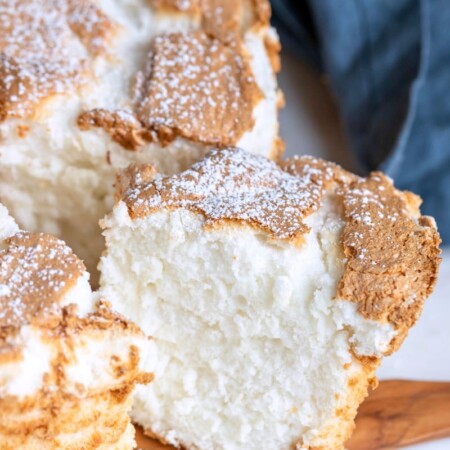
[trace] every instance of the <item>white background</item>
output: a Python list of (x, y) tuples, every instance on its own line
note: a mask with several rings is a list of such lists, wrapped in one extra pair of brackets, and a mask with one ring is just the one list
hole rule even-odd
[[(326, 80), (320, 79), (317, 73), (292, 55), (285, 52), (282, 59), (283, 69), (279, 79), (286, 98), (286, 107), (281, 113), (281, 135), (287, 144), (286, 155), (303, 154), (311, 154), (333, 160), (351, 170), (353, 166), (351, 156), (343, 133), (335, 103), (326, 86)], [(427, 303), (420, 321), (411, 331), (402, 348), (394, 355), (386, 359), (378, 374), (380, 379), (409, 379), (450, 381), (450, 248), (443, 253), (443, 260), (437, 285), (435, 291)], [(417, 450), (450, 450), (450, 438), (407, 448)]]

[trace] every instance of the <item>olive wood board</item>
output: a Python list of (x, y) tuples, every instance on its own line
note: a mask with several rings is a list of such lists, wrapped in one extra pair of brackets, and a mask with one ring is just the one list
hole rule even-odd
[[(394, 450), (405, 446), (440, 438), (450, 437), (450, 382), (430, 382), (395, 380), (380, 382), (379, 387), (373, 391), (360, 407), (356, 421), (356, 428), (351, 439), (346, 445), (348, 450)], [(162, 445), (162, 444), (145, 436), (141, 429), (137, 427), (136, 441), (140, 450), (168, 450), (174, 447)]]

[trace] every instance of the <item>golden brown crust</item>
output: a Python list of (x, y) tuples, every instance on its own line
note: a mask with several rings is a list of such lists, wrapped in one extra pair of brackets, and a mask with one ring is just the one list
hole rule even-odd
[(42, 316), (54, 315), (55, 307), (65, 295), (76, 283), (85, 271), (84, 265), (63, 242), (54, 237), (38, 233), (19, 232), (5, 241), (7, 248), (0, 252), (0, 327), (18, 327)]
[(144, 143), (157, 141), (165, 147), (177, 137), (185, 138), (195, 143), (225, 147), (236, 144), (245, 132), (251, 130), (254, 124), (253, 111), (263, 95), (254, 78), (248, 55), (242, 42), (242, 37), (247, 29), (261, 27), (267, 29), (262, 37), (273, 69), (279, 71), (279, 41), (268, 32), (271, 10), (267, 0), (152, 0), (151, 6), (162, 13), (191, 15), (200, 30), (191, 32), (160, 35), (154, 40), (147, 67), (137, 74), (134, 103), (132, 111), (96, 109), (81, 113), (77, 124), (83, 131), (96, 127), (103, 128), (113, 140), (128, 150), (138, 150)]
[(110, 134), (111, 138), (125, 149), (135, 151), (146, 142), (152, 142), (155, 138), (150, 130), (144, 128), (132, 112), (126, 111), (112, 111), (100, 108), (84, 112), (77, 118), (77, 124), (81, 130), (87, 130), (96, 127), (102, 128)]
[(202, 31), (224, 42), (228, 42), (237, 36), (241, 35), (251, 28), (269, 27), (271, 12), (270, 3), (266, 0), (155, 0), (151, 0), (152, 7), (160, 12), (171, 13), (178, 13), (187, 14), (193, 17), (200, 22)]
[(198, 13), (200, 12), (200, 0), (150, 0), (150, 3), (154, 9), (161, 11), (168, 12)]
[(157, 173), (155, 168), (148, 164), (140, 164), (134, 163), (116, 174), (116, 181), (115, 185), (116, 195), (116, 202), (120, 201), (125, 196), (127, 191), (131, 189), (138, 189), (144, 185), (149, 183), (156, 177)]
[(115, 26), (90, 0), (51, 0), (44, 2), (36, 0), (8, 0), (0, 3), (0, 14), (2, 26), (0, 28), (0, 121), (10, 118), (21, 118), (30, 117), (41, 102), (51, 96), (64, 93), (75, 88), (83, 82), (87, 72), (84, 58), (77, 47), (81, 41), (89, 55), (93, 58), (106, 52), (106, 42), (111, 38)]
[[(265, 48), (271, 64), (272, 69), (275, 74), (281, 72), (281, 59), (280, 55), (281, 49), (281, 44), (279, 40), (272, 37), (273, 36), (266, 35), (264, 39)], [(281, 108), (281, 105), (278, 107)], [(281, 91), (278, 92), (281, 93)]]
[[(75, 305), (68, 305), (54, 312), (53, 316), (41, 317), (33, 317), (30, 321), (36, 335), (56, 351), (51, 370), (46, 375), (44, 385), (40, 392), (29, 398), (21, 399), (22, 408), (35, 408), (51, 395), (51, 404), (55, 405), (57, 401), (62, 402), (73, 396), (67, 392), (67, 383), (64, 367), (75, 360), (74, 352), (81, 338), (88, 337), (95, 340), (110, 339), (126, 336), (134, 336), (138, 338), (143, 338), (143, 333), (137, 326), (111, 310), (111, 305), (102, 299), (96, 304), (93, 312), (84, 317), (78, 317)], [(131, 348), (128, 361), (111, 360), (111, 366), (121, 368), (116, 374), (117, 381), (133, 380), (137, 382), (146, 382), (151, 381), (151, 375), (140, 372), (137, 348)], [(0, 329), (0, 362), (5, 363), (22, 359), (22, 349), (10, 340), (18, 331), (17, 327), (3, 326)], [(14, 409), (14, 404), (18, 401), (16, 397), (2, 396), (0, 400), (0, 407), (6, 411), (9, 403)], [(79, 395), (85, 394), (81, 389)]]
[(358, 179), (359, 177), (345, 170), (337, 164), (317, 158), (306, 155), (304, 156), (291, 158), (280, 162), (282, 169), (291, 174), (297, 176), (304, 176), (309, 173), (312, 181), (316, 183), (322, 184), (328, 189), (335, 189), (340, 185), (346, 185), (352, 181)]
[(279, 137), (277, 137), (274, 142), (271, 153), (271, 154), (267, 156), (272, 160), (278, 163), (280, 163), (284, 154), (286, 145), (283, 139)]
[[(149, 62), (146, 69), (138, 75), (135, 104), (133, 111), (96, 109), (84, 112), (78, 117), (78, 127), (84, 131), (98, 126), (108, 132), (113, 140), (128, 150), (137, 150), (146, 142), (158, 142), (165, 147), (178, 137), (184, 138), (196, 143), (223, 147), (236, 144), (246, 131), (251, 130), (254, 124), (253, 111), (263, 96), (252, 74), (247, 53), (238, 37), (226, 44), (202, 32), (162, 34), (154, 40)], [(282, 152), (282, 146), (277, 146), (274, 150), (276, 157)]]
[(253, 25), (258, 27), (265, 26), (269, 26), (272, 13), (270, 2), (267, 0), (251, 0), (251, 2), (255, 11), (255, 21)]
[(242, 19), (243, 11), (243, 5), (241, 0), (231, 0), (227, 1), (221, 0), (208, 0), (202, 2), (202, 28), (204, 32), (224, 42), (228, 42), (233, 40), (234, 36), (239, 34), (240, 30), (240, 23)]
[(254, 126), (253, 111), (262, 96), (251, 71), (246, 53), (238, 39), (233, 46), (226, 45), (202, 32), (193, 32), (188, 34), (178, 33), (160, 36), (155, 39), (150, 62), (142, 77), (138, 92), (137, 117), (145, 127), (156, 132), (160, 142), (164, 145), (169, 143), (178, 136), (204, 144), (226, 146), (235, 144), (245, 132)]
[(49, 402), (44, 408), (22, 411), (20, 403), (16, 405), (15, 409), (3, 413), (0, 425), (0, 437), (2, 444), (2, 448), (9, 449), (25, 448), (30, 449), (81, 449), (116, 448), (115, 444), (121, 443), (125, 434), (134, 435), (128, 414), (131, 404), (131, 395), (133, 383), (125, 389), (112, 390), (99, 393), (82, 400), (74, 398), (69, 399), (63, 403), (52, 406)]
[(282, 166), (290, 173), (302, 175), (305, 170), (314, 172), (316, 182), (322, 183), (341, 197), (344, 207), (344, 216), (345, 224), (342, 236), (342, 244), (347, 263), (338, 287), (337, 298), (351, 301), (358, 304), (358, 310), (365, 318), (390, 323), (397, 329), (397, 335), (386, 353), (394, 352), (404, 339), (409, 328), (414, 325), (422, 310), (424, 302), (431, 292), (436, 282), (440, 258), (440, 238), (434, 222), (431, 218), (420, 216), (420, 198), (409, 192), (397, 191), (389, 178), (378, 172), (373, 173), (367, 178), (361, 178), (346, 171), (335, 164), (309, 157), (302, 157), (285, 161)]
[[(274, 238), (298, 243), (302, 241), (302, 236), (309, 230), (303, 219), (318, 208), (323, 190), (319, 184), (311, 183), (308, 174), (304, 177), (294, 177), (284, 172), (273, 162), (263, 157), (250, 154), (240, 149), (228, 148), (213, 150), (201, 161), (185, 172), (169, 177), (160, 177), (149, 182), (135, 183), (124, 191), (121, 183), (122, 199), (127, 206), (130, 216), (134, 219), (142, 218), (159, 209), (184, 208), (204, 215), (206, 227), (215, 227), (225, 223), (232, 224), (245, 224), (264, 231)], [(139, 179), (144, 180), (145, 176), (138, 177), (136, 171), (133, 175), (135, 180)], [(144, 165), (136, 168), (141, 171), (145, 169)]]
[[(344, 202), (345, 226), (342, 237), (342, 243), (347, 261), (346, 268), (338, 288), (338, 297), (358, 303), (359, 312), (366, 318), (391, 323), (400, 332), (390, 351), (394, 351), (399, 346), (410, 327), (414, 325), (422, 310), (424, 302), (431, 293), (436, 282), (440, 257), (440, 239), (434, 223), (428, 218), (420, 219), (420, 212), (417, 208), (417, 200), (413, 197), (413, 203), (407, 203), (411, 196), (397, 191), (390, 180), (380, 173), (372, 173), (368, 179), (353, 181), (342, 194)], [(418, 218), (411, 215), (410, 207)]]

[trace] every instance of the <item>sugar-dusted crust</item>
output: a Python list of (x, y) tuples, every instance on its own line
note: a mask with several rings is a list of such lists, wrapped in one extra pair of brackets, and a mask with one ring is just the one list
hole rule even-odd
[(20, 232), (5, 240), (6, 248), (0, 252), (0, 327), (18, 327), (46, 315), (51, 315), (55, 313), (55, 307), (66, 294), (76, 283), (85, 271), (84, 265), (64, 242), (54, 237), (40, 233)]
[[(213, 150), (201, 161), (193, 165), (191, 169), (180, 174), (169, 177), (158, 177), (152, 180), (153, 170), (145, 165), (135, 166), (119, 175), (120, 194), (128, 209), (131, 218), (136, 219), (144, 217), (159, 209), (168, 208), (184, 208), (202, 214), (207, 227), (215, 227), (225, 223), (245, 224), (267, 232), (272, 238), (296, 242), (300, 242), (304, 233), (308, 232), (309, 228), (304, 222), (305, 218), (319, 207), (323, 189), (319, 184), (311, 182), (309, 174), (302, 177), (292, 176), (283, 171), (273, 162), (263, 157), (252, 155), (240, 149), (229, 148)], [(123, 188), (128, 184), (128, 189)]]
[(156, 141), (165, 146), (179, 136), (200, 144), (224, 146), (236, 144), (246, 131), (252, 129), (254, 122), (253, 111), (263, 96), (255, 80), (249, 62), (249, 58), (240, 39), (236, 37), (232, 44), (225, 44), (203, 31), (186, 33), (175, 33), (158, 36), (154, 39), (147, 66), (138, 76), (133, 110), (125, 111), (110, 111), (103, 109), (96, 109), (84, 112), (78, 117), (78, 125), (83, 131), (97, 126), (108, 132), (114, 140), (129, 150), (136, 150), (146, 142)]
[(235, 35), (246, 31), (251, 28), (267, 27), (270, 21), (271, 13), (270, 3), (266, 0), (151, 0), (152, 7), (160, 12), (171, 14), (171, 13), (186, 14), (196, 18), (201, 24), (202, 29), (208, 34), (217, 38), (225, 42), (232, 40)]
[(88, 0), (48, 0), (44, 2), (37, 0), (5, 0), (0, 3), (0, 99), (0, 121), (10, 118), (21, 118), (30, 117), (41, 102), (51, 96), (72, 90), (84, 82), (89, 72), (89, 67), (86, 61), (106, 53), (108, 43), (117, 28), (94, 3)]
[(345, 219), (346, 223), (342, 238), (345, 255), (348, 261), (338, 289), (338, 297), (358, 303), (358, 310), (365, 318), (390, 322), (399, 332), (395, 340), (391, 345), (390, 352), (394, 351), (402, 342), (410, 327), (414, 325), (421, 313), (424, 302), (431, 293), (437, 279), (438, 268), (440, 261), (440, 240), (433, 218), (421, 217), (419, 209), (420, 199), (412, 194), (401, 192), (395, 189), (390, 179), (379, 173), (373, 173), (366, 179), (353, 182), (343, 194)]
[(334, 164), (308, 157), (284, 161), (283, 165), (288, 172), (301, 176), (315, 170), (315, 181), (337, 193), (343, 203), (345, 224), (342, 236), (342, 244), (347, 263), (338, 287), (337, 298), (351, 301), (358, 304), (358, 310), (365, 318), (392, 324), (397, 331), (396, 338), (392, 341), (387, 353), (391, 353), (399, 347), (411, 326), (416, 322), (422, 310), (424, 302), (431, 292), (436, 282), (440, 258), (440, 238), (433, 218), (420, 215), (421, 198), (411, 193), (397, 190), (390, 179), (379, 172), (372, 173), (368, 178), (361, 178), (346, 171)]
[(95, 127), (103, 128), (107, 132), (108, 132), (113, 140), (121, 145), (124, 149), (133, 151), (137, 149), (147, 142), (157, 141), (157, 135), (150, 130), (145, 128), (132, 111), (118, 110), (113, 111), (101, 108), (97, 108), (83, 113), (78, 117), (77, 122), (80, 129), (85, 131)]
[[(280, 44), (275, 31), (270, 28), (271, 7), (267, 0), (153, 0), (137, 2), (154, 32), (149, 31), (148, 43), (136, 42), (129, 46), (129, 56), (120, 53), (136, 30), (125, 20), (122, 25), (109, 17), (113, 12), (91, 0), (51, 0), (44, 2), (36, 0), (6, 0), (0, 4), (0, 18), (3, 26), (0, 30), (0, 122), (15, 119), (37, 120), (53, 114), (51, 99), (61, 94), (80, 98), (77, 125), (83, 131), (102, 127), (123, 149), (135, 151), (152, 141), (165, 146), (178, 137), (187, 139), (195, 144), (221, 146), (237, 145), (242, 136), (263, 120), (264, 115), (256, 107), (266, 94), (268, 103), (272, 102), (273, 88), (264, 84), (264, 78), (270, 76), (267, 57), (271, 64), (274, 76), (280, 65), (279, 58)], [(115, 83), (119, 80), (120, 100), (94, 98), (93, 86), (102, 91), (101, 74), (109, 66)], [(16, 123), (16, 137), (26, 138), (34, 124)], [(264, 42), (266, 54), (260, 53), (254, 41)], [(169, 34), (170, 22), (174, 30), (183, 29), (187, 34)], [(268, 106), (269, 121), (277, 122)], [(246, 46), (256, 53), (250, 59)], [(135, 52), (143, 54), (134, 62)], [(250, 65), (262, 69), (254, 73)], [(259, 75), (262, 80), (254, 82)], [(275, 131), (272, 140), (276, 141)]]
[(231, 145), (237, 142), (244, 132), (254, 127), (253, 110), (262, 95), (254, 79), (243, 47), (238, 40), (232, 48), (202, 32), (187, 33), (176, 33), (157, 37), (154, 42), (149, 65), (144, 72), (139, 91), (137, 113), (139, 119), (146, 127), (155, 131), (163, 144), (172, 141), (177, 135), (196, 142), (215, 145)]

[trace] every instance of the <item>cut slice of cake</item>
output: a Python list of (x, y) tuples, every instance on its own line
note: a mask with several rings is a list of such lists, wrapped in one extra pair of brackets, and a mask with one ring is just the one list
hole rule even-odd
[(418, 317), (435, 283), (439, 262), (439, 237), (433, 219), (420, 216), (418, 196), (396, 190), (391, 180), (379, 172), (362, 179), (328, 162), (306, 157), (285, 161), (281, 167), (265, 158), (232, 148), (213, 151), (189, 170), (175, 176), (163, 176), (147, 165), (134, 165), (122, 173), (118, 181), (118, 199), (113, 211), (103, 222), (107, 249), (101, 263), (101, 284), (103, 293), (121, 313), (137, 322), (154, 339), (158, 354), (154, 383), (138, 388), (131, 417), (149, 434), (178, 447), (205, 450), (235, 450), (342, 449), (353, 428), (357, 408), (376, 381), (376, 370), (383, 356), (395, 352)]
[(150, 344), (139, 328), (112, 311), (110, 305), (104, 300), (96, 301), (88, 282), (89, 276), (82, 263), (63, 242), (49, 235), (20, 231), (4, 207), (0, 205), (0, 444), (1, 450), (74, 449), (130, 450), (135, 447), (134, 430), (128, 415), (135, 383), (148, 383), (153, 378), (149, 371), (154, 365), (154, 353)]
[(65, 240), (85, 262), (89, 271), (93, 273), (102, 250), (102, 241), (98, 222), (113, 206), (113, 184), (116, 170), (134, 162), (149, 162), (165, 173), (175, 173), (187, 168), (214, 146), (238, 145), (248, 151), (275, 158), (283, 151), (278, 136), (278, 110), (283, 100), (278, 90), (275, 73), (279, 68), (279, 40), (269, 23), (270, 8), (267, 0), (199, 0), (195, 1), (129, 0), (8, 0), (0, 2), (0, 198), (23, 229), (52, 233)]

